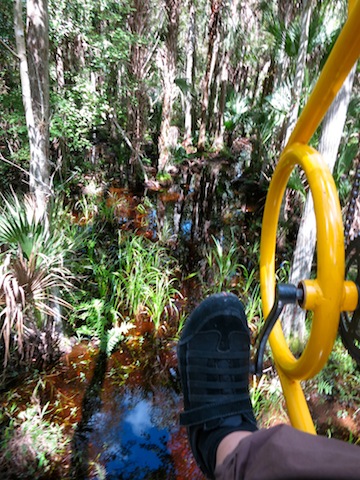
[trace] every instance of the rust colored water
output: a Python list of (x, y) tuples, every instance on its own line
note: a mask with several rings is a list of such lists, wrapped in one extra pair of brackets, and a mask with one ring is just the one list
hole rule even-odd
[(176, 367), (174, 348), (171, 344), (162, 345), (145, 339), (129, 348), (125, 347), (108, 358), (101, 352), (84, 344), (77, 344), (71, 353), (64, 357), (56, 374), (48, 375), (46, 393), (47, 399), (53, 402), (57, 399), (62, 405), (58, 410), (58, 418), (67, 428), (72, 437), (70, 454), (68, 459), (71, 478), (84, 479), (102, 478), (100, 472), (110, 480), (120, 479), (199, 480), (204, 478), (195, 463), (188, 445), (186, 430), (179, 426), (178, 419), (182, 404)]

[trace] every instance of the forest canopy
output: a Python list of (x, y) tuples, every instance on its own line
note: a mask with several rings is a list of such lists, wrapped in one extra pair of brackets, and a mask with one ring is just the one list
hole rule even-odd
[[(49, 174), (55, 184), (81, 181), (83, 176), (94, 170), (101, 171), (105, 182), (115, 178), (122, 184), (142, 181), (171, 170), (173, 166), (193, 155), (206, 151), (225, 151), (236, 156), (243, 151), (244, 139), (251, 142), (252, 154), (247, 166), (255, 176), (271, 172), (287, 135), (291, 116), (297, 116), (314, 84), (346, 17), (346, 1), (260, 1), (218, 0), (112, 1), (90, 2), (85, 0), (57, 1), (42, 2), (48, 13), (48, 27), (34, 34), (48, 37), (48, 50), (42, 51), (49, 61), (48, 72), (49, 106), (48, 122), (49, 130)], [(0, 129), (1, 177), (5, 191), (10, 184), (27, 189), (30, 152), (21, 89), (19, 59), (14, 30), (14, 1), (4, 0), (0, 17), (1, 48), (0, 99), (1, 110)], [(27, 1), (28, 14), (22, 2), (17, 2), (24, 24), (29, 72), (34, 58), (31, 52), (29, 6), (34, 2)], [(347, 125), (349, 138), (358, 125), (356, 98), (352, 104)], [(343, 162), (347, 168), (355, 154), (352, 142), (343, 146)], [(296, 81), (301, 49), (305, 50), (305, 59), (301, 82)], [(309, 19), (308, 25), (303, 23), (307, 8)], [(304, 36), (303, 29), (308, 28), (308, 35)]]

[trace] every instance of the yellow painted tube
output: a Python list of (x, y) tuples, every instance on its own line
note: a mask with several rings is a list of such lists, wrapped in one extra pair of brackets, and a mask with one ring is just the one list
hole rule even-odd
[(292, 426), (298, 429), (309, 433), (316, 434), (316, 432), (313, 421), (308, 408), (301, 385), (299, 381), (290, 379), (284, 374), (280, 368), (278, 372), (282, 387), (286, 403), (288, 413)]
[(344, 311), (349, 312), (353, 311), (357, 308), (359, 300), (359, 292), (357, 286), (354, 282), (350, 281), (345, 281), (344, 285), (343, 294), (343, 298), (342, 302), (341, 311)]
[(316, 293), (317, 304), (313, 304), (314, 318), (309, 340), (303, 353), (299, 359), (295, 359), (289, 350), (283, 335), (276, 328), (272, 333), (269, 338), (276, 362), (283, 372), (294, 380), (302, 380), (313, 377), (324, 366), (333, 346), (337, 333), (340, 311), (343, 300), (345, 261), (344, 254), (344, 241), (341, 211), (336, 189), (331, 173), (319, 153), (309, 146), (296, 144), (285, 151), (281, 158), (273, 176), (268, 193), (264, 212), (260, 252), (260, 276), (263, 307), (265, 318), (269, 313), (274, 302), (275, 282), (275, 252), (277, 221), (280, 209), (282, 196), (291, 172), (295, 165), (300, 165), (305, 172), (312, 192), (317, 225), (317, 279), (311, 283)]
[(349, 16), (320, 75), (315, 87), (309, 98), (307, 103), (302, 112), (285, 148), (295, 143), (299, 143), (308, 144), (346, 78), (352, 67), (360, 55), (360, 0), (349, 2)]
[(263, 219), (260, 249), (260, 283), (264, 317), (268, 316), (275, 299), (275, 253), (277, 224), (283, 195), (290, 175), (295, 165), (300, 165), (305, 172), (313, 196), (317, 227), (317, 279), (303, 282), (306, 300), (313, 310), (314, 314), (310, 336), (304, 351), (298, 360), (291, 353), (282, 331), (281, 324), (277, 322), (269, 338), (270, 343), (286, 400), (289, 416), (292, 424), (301, 430), (314, 433), (314, 428), (304, 395), (299, 382), (312, 377), (324, 366), (331, 351), (337, 334), (340, 311), (345, 302), (344, 296), (348, 290), (344, 286), (345, 258), (343, 229), (340, 206), (335, 185), (330, 171), (319, 153), (308, 145), (294, 144), (284, 152), (274, 173), (268, 192)]
[(348, 15), (350, 14), (355, 5), (358, 0), (349, 0), (348, 3)]

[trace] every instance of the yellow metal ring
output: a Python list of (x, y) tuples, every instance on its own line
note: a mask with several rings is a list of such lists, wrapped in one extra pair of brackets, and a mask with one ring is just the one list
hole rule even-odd
[(312, 377), (323, 368), (332, 349), (337, 334), (339, 319), (344, 293), (344, 272), (345, 268), (343, 227), (340, 206), (336, 189), (331, 173), (319, 153), (309, 146), (296, 143), (285, 150), (274, 173), (267, 196), (262, 227), (260, 254), (260, 282), (264, 317), (267, 317), (274, 303), (275, 289), (275, 252), (277, 227), (282, 198), (290, 175), (295, 165), (301, 166), (305, 173), (313, 196), (317, 228), (317, 278), (313, 280), (305, 280), (304, 285), (307, 293), (304, 308), (314, 312), (311, 330), (308, 342), (300, 358), (296, 359), (291, 352), (284, 337), (280, 322), (276, 324), (269, 338), (276, 365), (289, 380), (304, 380)]

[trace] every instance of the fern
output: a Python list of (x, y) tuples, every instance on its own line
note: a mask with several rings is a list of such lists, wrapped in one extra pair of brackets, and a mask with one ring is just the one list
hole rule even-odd
[(109, 356), (113, 353), (120, 342), (124, 341), (126, 335), (130, 329), (134, 328), (134, 325), (128, 322), (122, 322), (120, 326), (116, 326), (112, 328), (106, 332), (106, 340), (104, 343), (104, 345), (107, 356)]

